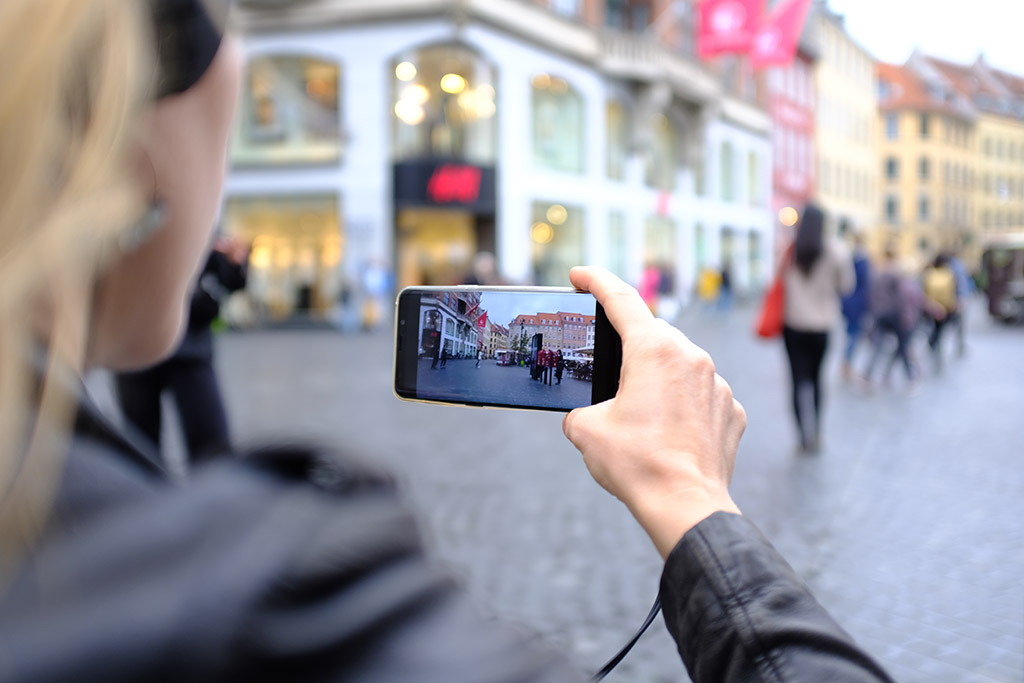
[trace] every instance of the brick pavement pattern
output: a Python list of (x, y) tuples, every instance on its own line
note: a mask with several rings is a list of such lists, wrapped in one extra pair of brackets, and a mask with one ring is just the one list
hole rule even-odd
[[(727, 315), (687, 313), (676, 323), (711, 355), (749, 414), (749, 425), (739, 453), (732, 491), (740, 507), (767, 534), (842, 625), (900, 681), (907, 683), (959, 682), (1012, 683), (1024, 681), (1024, 495), (1020, 417), (1024, 400), (1024, 329), (996, 326), (977, 311), (968, 337), (969, 355), (948, 361), (943, 372), (926, 378), (918, 395), (908, 398), (898, 385), (865, 396), (839, 381), (834, 361), (841, 337), (830, 338), (823, 452), (815, 456), (797, 455), (788, 397), (788, 372), (781, 344), (754, 340), (751, 310), (738, 309)], [(629, 638), (645, 616), (656, 592), (662, 561), (625, 508), (591, 481), (576, 450), (562, 437), (559, 414), (443, 407), (399, 402), (391, 392), (392, 347), (389, 333), (349, 335), (323, 331), (267, 331), (222, 334), (218, 339), (218, 362), (234, 433), (241, 443), (285, 436), (336, 443), (340, 449), (380, 459), (396, 469), (436, 557), (464, 580), (485, 612), (518, 623), (565, 650), (584, 669), (595, 670)], [(660, 618), (608, 681), (647, 683), (688, 680)], [(104, 377), (90, 380), (103, 402)]]

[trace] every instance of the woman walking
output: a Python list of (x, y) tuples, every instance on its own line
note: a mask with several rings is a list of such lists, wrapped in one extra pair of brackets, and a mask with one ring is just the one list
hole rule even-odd
[(840, 297), (851, 292), (855, 285), (855, 274), (850, 256), (840, 244), (823, 239), (823, 213), (817, 206), (810, 204), (806, 207), (796, 235), (792, 258), (785, 266), (784, 280), (786, 295), (783, 336), (792, 375), (792, 399), (801, 452), (817, 452), (820, 448), (822, 392), (821, 387), (821, 368), (827, 346), (829, 331), (838, 323), (840, 312)]

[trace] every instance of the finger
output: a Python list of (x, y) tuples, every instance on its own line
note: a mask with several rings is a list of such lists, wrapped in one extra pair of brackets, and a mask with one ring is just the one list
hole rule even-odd
[(650, 310), (635, 289), (605, 269), (591, 266), (574, 267), (570, 272), (570, 279), (573, 285), (579, 289), (591, 292), (603, 307), (612, 325), (623, 339), (652, 322), (654, 318)]

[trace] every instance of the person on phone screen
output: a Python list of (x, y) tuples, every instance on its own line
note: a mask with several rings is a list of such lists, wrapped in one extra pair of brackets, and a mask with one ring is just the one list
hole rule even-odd
[[(6, 681), (236, 681), (255, 680), (448, 683), (572, 682), (588, 680), (562, 653), (475, 611), (466, 592), (430, 558), (390, 476), (345, 454), (291, 442), (200, 464), (186, 483), (173, 481), (154, 452), (136, 446), (94, 408), (76, 376), (88, 368), (130, 369), (153, 364), (173, 351), (193, 280), (203, 262), (221, 192), (225, 156), (241, 75), (239, 49), (220, 33), (219, 4), (194, 0), (4, 0), (0, 10), (0, 58), (6, 69), (0, 118), (0, 235), (7, 255), (0, 277), (0, 679)], [(832, 619), (730, 498), (728, 486), (746, 417), (708, 355), (673, 327), (655, 320), (637, 292), (606, 271), (582, 267), (569, 274), (574, 286), (593, 292), (623, 340), (622, 386), (614, 400), (568, 413), (562, 427), (597, 481), (626, 504), (666, 561), (661, 586), (666, 622), (694, 681), (888, 681), (888, 677)], [(161, 57), (155, 84), (150, 57)]]

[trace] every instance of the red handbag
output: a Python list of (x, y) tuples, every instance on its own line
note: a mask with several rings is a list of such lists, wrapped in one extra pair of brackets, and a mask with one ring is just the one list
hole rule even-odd
[(784, 284), (785, 274), (791, 260), (792, 246), (785, 253), (776, 273), (771, 286), (765, 295), (758, 318), (756, 329), (757, 336), (768, 339), (778, 337), (782, 333), (784, 322), (785, 296), (785, 288)]

